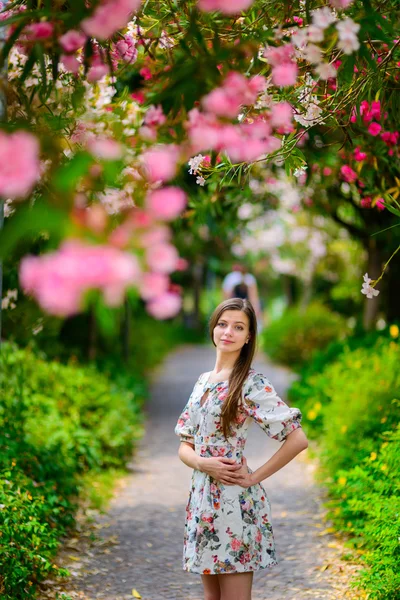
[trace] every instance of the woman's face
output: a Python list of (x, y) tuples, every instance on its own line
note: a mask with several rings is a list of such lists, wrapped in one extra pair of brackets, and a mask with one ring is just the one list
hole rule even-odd
[(250, 340), (249, 327), (249, 318), (242, 310), (225, 310), (220, 317), (213, 331), (213, 338), (217, 348), (224, 352), (239, 352), (249, 338)]

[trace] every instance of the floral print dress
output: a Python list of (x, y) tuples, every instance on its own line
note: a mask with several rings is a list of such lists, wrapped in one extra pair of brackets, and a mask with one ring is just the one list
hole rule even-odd
[[(200, 471), (194, 469), (186, 512), (183, 555), (183, 570), (204, 574), (239, 573), (259, 570), (277, 564), (271, 520), (271, 506), (264, 488), (260, 483), (245, 489), (238, 485), (225, 485)], [(249, 427), (253, 420), (273, 439), (284, 441), (288, 434), (299, 427), (302, 416), (299, 409), (290, 407), (280, 399), (268, 379), (251, 368), (243, 387), (243, 397), (231, 435), (227, 440), (223, 436), (221, 422), (221, 406), (228, 394), (228, 381), (208, 383), (210, 372), (202, 373), (195, 385), (193, 391), (177, 422), (175, 433), (184, 441), (194, 444), (196, 453), (204, 457), (222, 456), (232, 458), (241, 463)]]

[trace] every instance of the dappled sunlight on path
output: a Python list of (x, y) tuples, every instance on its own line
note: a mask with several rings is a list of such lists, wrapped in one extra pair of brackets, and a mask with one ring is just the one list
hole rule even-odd
[[(131, 464), (132, 475), (124, 480), (111, 504), (109, 514), (98, 517), (96, 526), (104, 540), (85, 552), (79, 565), (69, 563), (76, 576), (62, 589), (73, 598), (116, 600), (133, 598), (132, 591), (137, 589), (143, 600), (203, 600), (200, 576), (184, 572), (181, 567), (184, 514), (191, 472), (177, 457), (179, 441), (174, 434), (174, 426), (199, 374), (213, 368), (213, 350), (207, 346), (185, 346), (172, 353), (156, 375), (148, 408), (148, 423), (145, 437)], [(279, 472), (264, 482), (272, 505), (272, 518), (279, 562), (278, 566), (255, 573), (253, 600), (343, 599), (360, 597), (346, 592), (346, 583), (351, 567), (339, 560), (341, 545), (323, 523), (322, 492), (313, 482), (314, 464), (307, 458), (307, 450)], [(279, 448), (279, 443), (269, 438), (254, 424), (250, 432), (245, 454), (251, 468), (255, 469)], [(260, 355), (253, 366), (268, 376), (282, 396), (290, 383), (290, 372), (269, 364)]]

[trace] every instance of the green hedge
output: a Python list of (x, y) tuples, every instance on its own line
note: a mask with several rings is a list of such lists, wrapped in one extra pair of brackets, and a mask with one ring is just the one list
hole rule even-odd
[[(22, 350), (8, 344), (3, 346), (0, 358), (0, 385), (2, 392), (0, 403), (0, 535), (0, 592), (3, 600), (15, 600), (33, 598), (40, 580), (60, 571), (52, 562), (59, 539), (74, 522), (74, 515), (83, 477), (86, 473), (108, 467), (123, 466), (130, 457), (134, 441), (141, 433), (141, 406), (144, 399), (136, 394), (132, 376), (130, 390), (119, 387), (92, 367), (65, 366), (55, 362), (47, 362), (28, 349)], [(143, 384), (139, 378), (137, 388), (143, 391)]]
[(316, 351), (325, 348), (331, 342), (340, 338), (344, 338), (349, 331), (344, 318), (318, 303), (313, 303), (304, 311), (299, 308), (288, 309), (281, 318), (275, 321), (264, 330), (261, 336), (261, 343), (264, 351), (274, 360), (298, 370), (311, 359)]
[[(400, 587), (400, 529), (399, 525), (400, 505), (400, 431), (398, 427), (400, 419), (400, 348), (398, 343), (383, 336), (372, 345), (351, 350), (348, 346), (343, 346), (337, 358), (318, 371), (313, 363), (303, 371), (301, 378), (293, 384), (289, 392), (290, 401), (301, 408), (304, 414), (308, 437), (318, 439), (321, 458), (320, 478), (328, 488), (330, 495), (328, 516), (337, 528), (346, 534), (349, 545), (360, 552), (367, 567), (359, 575), (354, 583), (366, 589), (371, 599), (388, 600), (397, 600)], [(316, 359), (317, 366), (323, 362), (319, 355)]]

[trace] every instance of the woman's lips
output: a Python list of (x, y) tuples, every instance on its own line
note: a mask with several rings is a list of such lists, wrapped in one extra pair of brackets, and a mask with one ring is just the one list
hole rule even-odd
[(233, 343), (233, 341), (226, 340), (222, 340), (223, 343)]

